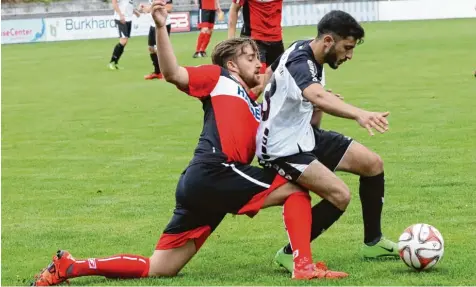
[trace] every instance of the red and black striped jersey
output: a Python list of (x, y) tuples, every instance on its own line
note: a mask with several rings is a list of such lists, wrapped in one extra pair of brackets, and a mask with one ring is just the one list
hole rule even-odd
[(216, 0), (199, 0), (199, 9), (206, 10), (213, 10), (213, 11), (217, 9), (216, 4)]
[(203, 129), (191, 163), (198, 162), (225, 162), (238, 162), (244, 164), (248, 164), (252, 162), (255, 153), (257, 129), (261, 118), (261, 105), (255, 101), (257, 97), (242, 86), (227, 70), (216, 65), (205, 65), (194, 67), (185, 67), (189, 75), (189, 85), (186, 93), (201, 100), (204, 112)]
[(282, 41), (282, 29), (281, 22), (282, 18), (283, 0), (233, 0), (233, 2), (243, 7), (243, 25), (241, 33), (244, 36), (250, 37), (251, 39), (272, 42)]

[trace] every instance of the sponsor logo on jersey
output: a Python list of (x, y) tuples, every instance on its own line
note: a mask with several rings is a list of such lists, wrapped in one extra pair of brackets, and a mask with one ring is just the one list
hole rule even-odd
[(246, 92), (241, 86), (237, 85), (238, 88), (237, 93), (240, 97), (244, 99), (248, 105), (250, 111), (256, 120), (259, 121), (261, 120), (261, 106), (256, 104), (256, 103), (251, 101), (251, 100)]
[(309, 68), (310, 73), (312, 77), (312, 81), (314, 82), (318, 82), (319, 81), (317, 77), (317, 68), (315, 64), (311, 59), (307, 60), (307, 61)]

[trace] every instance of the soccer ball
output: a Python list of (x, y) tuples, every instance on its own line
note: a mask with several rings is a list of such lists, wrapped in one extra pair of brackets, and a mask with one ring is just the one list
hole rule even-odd
[(433, 226), (426, 224), (415, 224), (405, 229), (405, 230), (399, 238), (398, 246), (400, 257), (404, 262), (409, 267), (419, 271), (431, 268), (437, 264), (442, 258), (444, 251), (444, 241), (440, 232)]

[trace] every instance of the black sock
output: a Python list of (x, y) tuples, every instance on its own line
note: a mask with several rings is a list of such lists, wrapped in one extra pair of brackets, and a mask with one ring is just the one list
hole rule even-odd
[(113, 63), (117, 64), (124, 50), (124, 46), (119, 43), (114, 47), (114, 48), (112, 56), (110, 62), (115, 62)]
[[(332, 226), (341, 216), (344, 212), (335, 206), (327, 200), (322, 200), (312, 208), (312, 218), (311, 241), (315, 239), (326, 230)], [(288, 254), (292, 254), (292, 249), (289, 243), (284, 249), (284, 253)]]
[(158, 74), (160, 73), (160, 69), (158, 59), (158, 57), (156, 53), (151, 53), (150, 56), (151, 59), (154, 67), (154, 73)]
[(384, 173), (382, 172), (381, 174), (370, 177), (360, 177), (360, 183), (359, 192), (361, 201), (364, 227), (364, 243), (369, 244), (377, 241), (378, 242), (382, 235), (381, 230), (381, 216), (384, 198)]

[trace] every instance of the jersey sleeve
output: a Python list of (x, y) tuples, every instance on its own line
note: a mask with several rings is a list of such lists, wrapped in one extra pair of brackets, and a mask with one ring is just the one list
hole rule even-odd
[(232, 2), (240, 6), (243, 6), (247, 0), (232, 0)]
[(221, 67), (214, 65), (201, 65), (203, 66), (189, 67), (185, 67), (188, 73), (189, 77), (189, 81), (188, 90), (185, 91), (188, 95), (199, 98), (207, 97), (215, 87), (220, 77), (221, 73)]
[(318, 75), (319, 71), (317, 66), (314, 61), (313, 61), (304, 55), (300, 55), (292, 59), (288, 59), (288, 62), (286, 63), (286, 67), (296, 84), (300, 89), (302, 91), (312, 84), (316, 83), (321, 85)]

